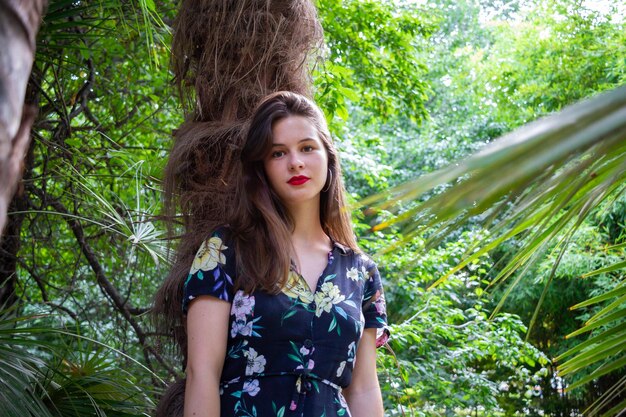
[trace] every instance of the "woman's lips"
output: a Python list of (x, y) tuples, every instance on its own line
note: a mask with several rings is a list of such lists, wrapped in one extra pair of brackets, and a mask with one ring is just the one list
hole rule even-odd
[(305, 176), (295, 176), (288, 180), (288, 182), (289, 184), (294, 185), (301, 185), (305, 183), (310, 180), (310, 178)]

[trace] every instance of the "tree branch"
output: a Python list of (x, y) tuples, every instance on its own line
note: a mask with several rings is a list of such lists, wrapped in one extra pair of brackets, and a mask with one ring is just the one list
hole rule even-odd
[(24, 261), (16, 257), (16, 260), (19, 264), (21, 268), (25, 269), (34, 280), (40, 290), (44, 304), (48, 305), (54, 308), (62, 311), (69, 315), (73, 319), (77, 321), (80, 320), (78, 316), (75, 312), (64, 306), (60, 304), (54, 303), (50, 301), (47, 293), (46, 286), (52, 286), (42, 278), (35, 272), (33, 268), (29, 267)]
[(89, 71), (89, 75), (86, 81), (77, 93), (73, 99), (74, 102), (71, 110), (69, 116), (70, 121), (76, 116), (82, 112), (87, 106), (88, 97), (95, 79), (95, 71), (92, 58), (87, 59), (87, 64)]
[(136, 316), (142, 315), (149, 312), (152, 309), (144, 307), (142, 308), (135, 308), (129, 307), (128, 309), (130, 313)]

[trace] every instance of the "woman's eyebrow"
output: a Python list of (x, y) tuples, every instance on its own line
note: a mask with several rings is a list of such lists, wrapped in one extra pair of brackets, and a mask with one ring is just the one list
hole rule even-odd
[[(298, 145), (299, 144), (303, 142), (310, 141), (315, 141), (315, 138), (308, 137), (303, 139), (302, 139), (298, 141)], [(273, 142), (272, 147), (281, 146), (285, 146), (284, 144), (280, 143), (274, 143)]]

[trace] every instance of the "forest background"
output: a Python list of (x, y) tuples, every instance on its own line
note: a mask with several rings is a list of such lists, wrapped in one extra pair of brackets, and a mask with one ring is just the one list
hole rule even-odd
[[(162, 173), (172, 141), (172, 131), (183, 122), (183, 111), (172, 86), (168, 63), (176, 2), (75, 1), (51, 0), (39, 33), (27, 100), (39, 107), (20, 187), (11, 204), (1, 252), (0, 414), (4, 416), (150, 415), (166, 383), (181, 373), (180, 359), (151, 328), (149, 312), (154, 294), (168, 270), (168, 242), (162, 221)], [(538, 248), (536, 260), (504, 281), (498, 278), (527, 242), (519, 235), (485, 251), (476, 252), (476, 242), (492, 234), (479, 217), (471, 219), (433, 244), (426, 229), (414, 235), (402, 223), (376, 228), (451, 188), (445, 184), (387, 209), (359, 208), (352, 212), (363, 249), (375, 255), (384, 277), (392, 336), (388, 349), (379, 352), (380, 374), (387, 414), (419, 416), (581, 415), (587, 407), (613, 416), (626, 408), (623, 392), (626, 379), (623, 345), (626, 330), (623, 267), (625, 239), (626, 203), (620, 181), (567, 235), (565, 231), (546, 247)], [(325, 60), (313, 62), (316, 98), (325, 111), (340, 152), (352, 204), (457, 162), (510, 131), (577, 101), (623, 85), (626, 80), (626, 10), (621, 1), (404, 1), (318, 0), (318, 10), (325, 33)], [(554, 359), (571, 349), (592, 352), (569, 376)], [(565, 339), (599, 314), (604, 319), (589, 332)], [(613, 178), (624, 179), (622, 147), (615, 168)], [(479, 253), (460, 268), (454, 268), (472, 253)], [(593, 302), (574, 311), (569, 308), (586, 300)], [(567, 247), (560, 251), (559, 238), (567, 236)]]

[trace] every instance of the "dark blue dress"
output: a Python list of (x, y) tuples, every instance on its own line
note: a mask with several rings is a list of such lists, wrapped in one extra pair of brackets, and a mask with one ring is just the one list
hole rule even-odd
[(294, 271), (290, 273), (288, 283), (281, 293), (273, 295), (260, 290), (248, 295), (241, 291), (233, 292), (233, 283), (236, 278), (234, 247), (224, 239), (224, 229), (219, 229), (201, 245), (184, 286), (183, 310), (185, 315), (190, 301), (201, 295), (213, 296), (232, 303), (229, 327), (230, 331), (220, 387), (222, 417), (244, 416), (267, 417), (320, 417), (351, 416), (340, 389), (350, 384), (357, 347), (364, 328), (378, 328), (377, 346), (385, 342), (387, 336), (385, 303), (379, 273), (374, 263), (367, 257), (337, 243), (329, 253), (327, 266), (319, 278), (316, 290), (312, 293), (304, 278)]

